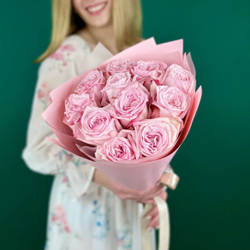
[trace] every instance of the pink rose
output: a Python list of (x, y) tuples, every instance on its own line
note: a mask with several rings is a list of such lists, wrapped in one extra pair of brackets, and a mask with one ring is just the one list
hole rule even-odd
[[(163, 86), (157, 86), (156, 89), (156, 100), (151, 104), (159, 108), (159, 116), (171, 116), (178, 117), (182, 119), (184, 118), (190, 106), (191, 102), (191, 97), (186, 94), (173, 85), (173, 87)], [(152, 117), (155, 117), (153, 111)]]
[(113, 138), (117, 135), (118, 131), (117, 130), (117, 126), (114, 118), (111, 117), (109, 112), (108, 110), (104, 108), (94, 107), (88, 107), (87, 106), (81, 120), (82, 121), (73, 128), (74, 136), (77, 139), (92, 145), (99, 145), (104, 143), (104, 142)]
[(152, 80), (153, 80), (157, 83), (155, 84), (162, 84), (164, 80), (165, 73), (167, 68), (167, 66), (166, 64), (162, 62), (152, 61), (138, 61), (135, 67), (134, 66), (132, 71), (138, 81), (146, 81), (146, 86), (148, 90), (149, 88), (149, 86)]
[[(95, 154), (97, 160), (98, 159), (102, 159), (117, 162), (115, 161), (126, 160), (131, 160), (135, 159), (140, 155), (136, 147), (130, 142), (132, 141), (127, 138), (127, 136), (131, 131), (122, 130), (116, 137), (110, 140), (109, 140), (102, 145), (97, 147), (97, 150)], [(136, 152), (133, 151), (135, 150)]]
[(179, 131), (179, 126), (173, 123), (170, 119), (166, 117), (161, 118), (149, 119), (143, 121), (135, 122), (133, 125), (135, 129), (134, 135), (134, 139), (136, 146), (143, 156), (148, 156), (165, 152), (166, 154), (170, 151), (178, 137)]
[(87, 106), (96, 106), (96, 104), (94, 101), (88, 94), (82, 93), (81, 95), (75, 94), (71, 94), (65, 101), (65, 110), (64, 114), (65, 114), (63, 122), (68, 125), (70, 126), (75, 125), (75, 124), (80, 122), (82, 116)]
[(129, 127), (133, 122), (137, 120), (141, 120), (147, 118), (148, 112), (147, 101), (148, 103), (148, 91), (142, 85), (138, 83), (134, 83), (123, 90), (119, 95), (114, 101), (113, 105), (114, 109), (113, 110), (114, 114), (112, 115), (116, 118), (119, 119), (123, 127)]
[(124, 60), (119, 60), (111, 62), (106, 66), (106, 72), (108, 76), (112, 75), (116, 73), (124, 73), (129, 72), (132, 66), (133, 66), (133, 62), (131, 60), (127, 59), (122, 59)]
[(75, 92), (79, 94), (86, 93), (93, 95), (97, 101), (100, 101), (102, 96), (100, 91), (101, 91), (104, 86), (106, 81), (103, 75), (102, 71), (97, 70), (93, 70), (88, 73), (79, 84), (76, 89)]
[(167, 69), (166, 74), (166, 79), (164, 85), (173, 86), (177, 86), (179, 89), (188, 94), (191, 95), (194, 93), (195, 89), (195, 79), (193, 75), (191, 73), (180, 66), (176, 64), (173, 64)]
[(110, 76), (107, 80), (106, 86), (102, 89), (102, 93), (106, 93), (108, 99), (110, 102), (112, 98), (116, 98), (120, 93), (123, 89), (125, 89), (130, 83), (131, 85), (131, 75), (127, 72), (125, 73), (117, 73), (113, 75)]

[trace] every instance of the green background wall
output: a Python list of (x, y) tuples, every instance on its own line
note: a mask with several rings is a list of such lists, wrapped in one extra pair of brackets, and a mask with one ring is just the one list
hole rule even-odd
[[(169, 191), (169, 203), (171, 215), (171, 249), (177, 250), (190, 249), (215, 250), (250, 249), (249, 239), (250, 233), (250, 159), (249, 146), (250, 132), (249, 128), (250, 84), (249, 78), (250, 32), (250, 1), (214, 0), (205, 1), (195, 0), (156, 0), (158, 1), (142, 0), (144, 16), (144, 38), (155, 36), (157, 43), (183, 38), (186, 52), (191, 51), (197, 72), (197, 83), (203, 87), (203, 98), (190, 134), (172, 162), (176, 172), (182, 178), (176, 191)], [(44, 243), (48, 200), (52, 177), (40, 175), (30, 171), (21, 160), (20, 155), (25, 143), (26, 130), (37, 73), (38, 65), (33, 65), (32, 61), (47, 47), (50, 35), (50, 0), (43, 1), (14, 0), (0, 2), (0, 85), (1, 135), (0, 152), (1, 156), (0, 189), (0, 248), (4, 250), (34, 250), (43, 249)]]

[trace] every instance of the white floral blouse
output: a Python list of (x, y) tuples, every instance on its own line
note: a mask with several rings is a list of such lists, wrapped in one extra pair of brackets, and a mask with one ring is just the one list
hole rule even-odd
[[(121, 200), (109, 190), (91, 181), (95, 169), (80, 158), (69, 153), (46, 139), (47, 136), (51, 137), (55, 137), (50, 128), (44, 121), (41, 115), (42, 113), (50, 103), (49, 92), (68, 80), (88, 69), (90, 65), (86, 65), (87, 59), (91, 52), (87, 43), (79, 36), (75, 34), (65, 38), (61, 46), (49, 57), (42, 62), (39, 68), (37, 81), (27, 135), (27, 143), (22, 153), (23, 158), (29, 168), (39, 173), (55, 175), (51, 192), (49, 206), (47, 226), (47, 238), (45, 246), (45, 250), (119, 250), (126, 249), (141, 250), (140, 225), (140, 214), (142, 211), (142, 205), (132, 200)], [(154, 239), (154, 234), (152, 231), (152, 236)]]

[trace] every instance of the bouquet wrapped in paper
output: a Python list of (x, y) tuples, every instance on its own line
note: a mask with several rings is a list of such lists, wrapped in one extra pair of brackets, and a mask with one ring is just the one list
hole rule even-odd
[[(195, 69), (190, 55), (183, 54), (183, 40), (179, 40), (157, 45), (152, 37), (112, 57), (100, 43), (92, 53), (92, 57), (88, 58), (88, 63), (92, 68), (69, 80), (54, 90), (50, 94), (52, 101), (51, 105), (44, 111), (43, 117), (57, 136), (58, 140), (47, 138), (52, 142), (72, 153), (82, 158), (88, 163), (120, 183), (130, 188), (138, 190), (145, 190), (154, 185), (162, 176), (167, 167), (188, 134), (201, 99), (201, 87), (196, 91)], [(169, 219), (166, 203), (157, 196), (155, 200), (160, 212), (160, 249), (169, 249)], [(147, 231), (142, 229), (142, 246), (149, 247)], [(145, 209), (144, 214), (151, 208), (148, 204)], [(145, 230), (146, 221), (141, 225)]]
[(157, 182), (184, 140), (189, 131), (201, 98), (201, 86), (195, 93), (196, 83), (194, 66), (190, 55), (183, 54), (183, 40), (179, 40), (157, 45), (152, 37), (112, 57), (96, 67), (73, 78), (51, 92), (52, 103), (42, 115), (56, 135), (58, 140), (50, 139), (53, 143), (82, 158), (97, 169), (124, 185), (132, 189), (143, 190), (149, 188)]

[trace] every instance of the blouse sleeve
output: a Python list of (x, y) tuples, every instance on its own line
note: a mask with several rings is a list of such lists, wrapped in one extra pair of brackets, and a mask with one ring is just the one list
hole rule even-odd
[[(68, 152), (47, 140), (46, 137), (56, 138), (51, 129), (44, 120), (41, 115), (51, 102), (49, 94), (51, 90), (77, 75), (74, 57), (76, 53), (74, 47), (69, 44), (64, 44), (53, 54), (42, 62), (38, 71), (38, 77), (35, 90), (27, 133), (26, 145), (22, 152), (22, 157), (28, 167), (32, 170), (39, 173), (55, 175), (59, 173), (63, 173), (67, 175), (69, 181), (77, 196), (84, 194), (87, 190), (92, 180), (94, 169), (95, 168), (85, 162), (79, 157)], [(64, 51), (65, 46), (70, 49)]]

